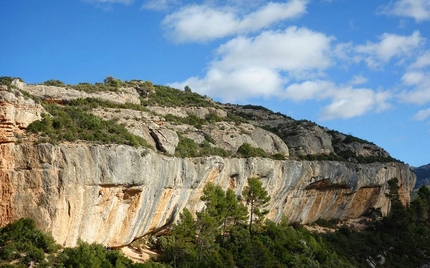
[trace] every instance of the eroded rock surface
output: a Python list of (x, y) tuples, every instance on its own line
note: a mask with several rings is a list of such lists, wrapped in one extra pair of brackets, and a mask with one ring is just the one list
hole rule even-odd
[(23, 95), (20, 91), (12, 88), (7, 91), (7, 87), (0, 90), (0, 143), (4, 143), (15, 142), (20, 135), (22, 135), (27, 126), (34, 121), (41, 119), (41, 115), (44, 110), (42, 106), (34, 102), (31, 98), (25, 97)]
[(13, 85), (17, 86), (18, 88), (26, 91), (33, 95), (46, 100), (57, 101), (59, 100), (64, 101), (72, 100), (80, 98), (96, 98), (116, 103), (122, 104), (127, 103), (140, 104), (139, 94), (135, 88), (121, 88), (117, 91), (111, 92), (106, 91), (93, 93), (88, 93), (71, 88), (65, 87), (61, 87), (41, 85), (28, 85), (17, 80), (14, 80)]
[(260, 177), (271, 197), (269, 218), (278, 221), (284, 215), (292, 222), (308, 223), (319, 218), (337, 218), (342, 219), (358, 217), (372, 207), (381, 207), (385, 214), (390, 203), (385, 196), (388, 180), (394, 177), (399, 178), (401, 197), (404, 203), (409, 203), (409, 194), (415, 184), (415, 176), (406, 165), (398, 163), (360, 165), (326, 161), (278, 161), (260, 158), (241, 159), (237, 158), (224, 159), (220, 157), (189, 158), (183, 159), (164, 156), (153, 152), (147, 153), (142, 149), (119, 145), (99, 145), (69, 144), (55, 146), (50, 144), (26, 145), (2, 144), (0, 148), (2, 162), (1, 179), (2, 203), (1, 225), (22, 217), (30, 217), (36, 220), (38, 226), (50, 231), (59, 243), (70, 246), (75, 244), (79, 237), (88, 242), (96, 242), (111, 246), (118, 246), (130, 243), (133, 239), (158, 229), (172, 222), (183, 208), (187, 207), (193, 211), (199, 211), (204, 207), (200, 199), (204, 186), (209, 182), (220, 184), (224, 189), (231, 188), (239, 195), (245, 186), (248, 177)]

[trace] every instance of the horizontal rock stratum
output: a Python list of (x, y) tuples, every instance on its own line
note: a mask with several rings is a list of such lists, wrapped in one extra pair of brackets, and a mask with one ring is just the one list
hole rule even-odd
[[(187, 206), (192, 212), (201, 211), (204, 205), (200, 198), (207, 183), (212, 182), (220, 185), (225, 189), (230, 188), (240, 195), (250, 177), (259, 177), (271, 197), (268, 218), (278, 222), (284, 216), (291, 222), (309, 223), (319, 218), (332, 219), (347, 219), (360, 217), (372, 207), (380, 208), (385, 215), (389, 210), (387, 181), (395, 177), (399, 178), (400, 196), (403, 203), (408, 204), (416, 178), (408, 165), (398, 162), (377, 162), (362, 164), (352, 158), (342, 161), (311, 161), (299, 160), (300, 153), (312, 156), (341, 154), (388, 159), (389, 154), (378, 146), (338, 132), (331, 131), (308, 122), (298, 123), (291, 118), (271, 113), (262, 108), (234, 106), (223, 106), (180, 109), (152, 106), (143, 111), (114, 108), (95, 108), (92, 113), (106, 119), (116, 116), (123, 116), (117, 120), (125, 125), (129, 131), (146, 139), (148, 143), (154, 145), (153, 149), (114, 144), (104, 144), (83, 141), (51, 143), (35, 142), (38, 138), (26, 133), (26, 129), (31, 122), (41, 119), (44, 107), (22, 94), (32, 94), (60, 105), (65, 101), (87, 95), (68, 89), (44, 86), (28, 86), (16, 80), (13, 87), (2, 86), (0, 94), (0, 227), (22, 217), (32, 217), (39, 228), (51, 232), (58, 243), (67, 246), (75, 246), (79, 238), (89, 242), (96, 242), (112, 247), (127, 245), (136, 238), (165, 229), (175, 221), (183, 208)], [(198, 143), (205, 142), (230, 152), (232, 156), (174, 157), (179, 140), (184, 136)], [(245, 142), (270, 154), (281, 154), (285, 160), (258, 157), (240, 158), (233, 153)], [(198, 118), (216, 114), (217, 121), (198, 127), (170, 122), (165, 118), (183, 118), (191, 114)], [(139, 91), (129, 86), (126, 91), (110, 92), (102, 96), (137, 105)], [(243, 123), (236, 123), (219, 119), (228, 117), (231, 111), (253, 119)], [(277, 131), (267, 131), (276, 127)]]
[(233, 189), (238, 195), (246, 185), (247, 177), (260, 177), (271, 198), (269, 218), (277, 221), (284, 215), (292, 222), (308, 223), (319, 218), (357, 218), (371, 207), (381, 207), (383, 212), (387, 212), (389, 201), (385, 196), (388, 180), (396, 176), (400, 180), (402, 202), (409, 203), (409, 194), (415, 183), (415, 177), (408, 167), (400, 163), (349, 164), (330, 161), (282, 161), (260, 158), (223, 158), (219, 157), (187, 158), (183, 159), (152, 153), (145, 154), (144, 150), (122, 145), (89, 145), (79, 144), (59, 145), (42, 144), (38, 145), (1, 145), (1, 185), (2, 223), (23, 217), (32, 217), (44, 230), (51, 231), (57, 242), (69, 246), (75, 245), (78, 238), (111, 246), (120, 246), (130, 243), (136, 238), (159, 229), (173, 221), (185, 206), (196, 212), (202, 209), (203, 204), (200, 200), (204, 187), (209, 181)]

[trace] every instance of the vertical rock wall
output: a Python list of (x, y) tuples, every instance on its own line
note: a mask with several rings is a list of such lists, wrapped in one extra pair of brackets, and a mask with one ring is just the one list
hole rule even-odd
[(119, 145), (64, 144), (56, 146), (49, 144), (31, 145), (1, 144), (0, 149), (0, 193), (0, 226), (22, 217), (32, 217), (39, 227), (51, 232), (59, 244), (74, 246), (78, 238), (111, 246), (126, 245), (136, 238), (159, 229), (173, 221), (184, 207), (198, 212), (204, 206), (200, 199), (204, 186), (209, 182), (219, 183), (224, 189), (231, 188), (240, 196), (248, 177), (260, 177), (271, 197), (269, 218), (278, 221), (284, 215), (291, 221), (306, 223), (321, 218), (355, 218), (362, 214), (370, 207), (381, 207), (383, 212), (387, 212), (389, 202), (385, 196), (388, 180), (394, 177), (399, 178), (403, 203), (409, 203), (409, 194), (415, 184), (415, 177), (407, 165), (396, 163), (377, 163), (364, 165), (338, 162), (281, 161), (259, 158), (246, 159), (211, 157), (183, 159), (165, 156), (142, 149)]

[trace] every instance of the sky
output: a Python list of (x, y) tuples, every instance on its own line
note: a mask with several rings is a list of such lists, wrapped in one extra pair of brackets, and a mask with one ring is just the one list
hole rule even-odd
[(296, 119), (306, 119), (325, 127), (356, 136), (381, 146), (397, 159), (416, 167), (430, 163), (430, 0), (393, 0), (389, 1), (349, 0), (289, 0), (285, 1), (241, 0), (46, 0), (35, 1), (14, 0), (0, 0), (0, 76), (21, 77), (27, 84), (40, 83), (50, 79), (57, 79), (69, 84), (102, 82), (108, 75), (123, 80), (138, 79), (182, 89), (187, 85), (194, 91), (224, 103), (251, 104), (263, 106)]

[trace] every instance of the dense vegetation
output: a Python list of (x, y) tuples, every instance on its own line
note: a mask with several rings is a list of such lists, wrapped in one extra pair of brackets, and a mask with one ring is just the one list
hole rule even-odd
[[(265, 208), (270, 198), (258, 178), (250, 178), (241, 196), (236, 196), (231, 189), (224, 191), (221, 187), (209, 183), (205, 188), (201, 200), (205, 202), (205, 209), (196, 213), (195, 218), (186, 208), (180, 215), (180, 219), (173, 227), (170, 233), (152, 239), (152, 249), (158, 252), (158, 257), (144, 264), (134, 264), (117, 250), (109, 250), (98, 244), (89, 244), (79, 240), (78, 247), (61, 249), (54, 241), (52, 237), (36, 229), (31, 219), (21, 219), (0, 229), (0, 267), (97, 267), (332, 267), (369, 267), (370, 263), (378, 267), (419, 267), (430, 264), (430, 190), (423, 186), (419, 191), (418, 196), (407, 209), (400, 202), (398, 180), (395, 178), (389, 181), (389, 192), (387, 196), (391, 201), (391, 211), (388, 216), (381, 218), (380, 210), (374, 207), (369, 211), (366, 230), (354, 231), (344, 224), (336, 232), (318, 233), (311, 233), (298, 224), (289, 224), (285, 219), (279, 223), (262, 220), (267, 212)], [(324, 226), (334, 227), (334, 223), (321, 219), (315, 223)]]
[(29, 219), (21, 219), (0, 229), (0, 267), (69, 267), (114, 268), (133, 268), (156, 267), (164, 267), (150, 262), (143, 264), (133, 264), (131, 260), (123, 256), (121, 252), (117, 250), (109, 250), (101, 245), (97, 244), (91, 244), (81, 241), (78, 242), (78, 246), (74, 248), (66, 248), (62, 249), (61, 246), (57, 245), (51, 235), (46, 234), (35, 228), (34, 220)]
[(0, 76), (0, 85), (12, 86), (11, 85), (12, 81), (16, 79), (17, 79), (22, 82), (23, 82), (22, 78), (18, 77), (2, 76)]
[(189, 87), (185, 87), (188, 89), (183, 91), (173, 88), (167, 86), (155, 85), (154, 88), (155, 92), (146, 100), (141, 104), (145, 105), (155, 105), (173, 107), (219, 107), (216, 103), (212, 101), (208, 98), (202, 96), (196, 93), (193, 93)]
[[(357, 232), (345, 225), (333, 233), (311, 233), (298, 224), (289, 225), (286, 221), (276, 224), (270, 221), (261, 221), (265, 212), (264, 207), (268, 200), (267, 194), (258, 179), (252, 178), (243, 193), (243, 202), (236, 198), (231, 190), (223, 191), (219, 186), (208, 184), (201, 199), (206, 202), (206, 208), (194, 218), (188, 210), (183, 211), (178, 222), (174, 225), (171, 235), (159, 237), (154, 247), (160, 254), (157, 261), (173, 267), (369, 267), (369, 263), (379, 267), (419, 267), (430, 262), (430, 190), (424, 187), (420, 189), (418, 197), (412, 202), (409, 208), (405, 208), (400, 202), (398, 180), (395, 178), (389, 181), (389, 192), (387, 196), (391, 201), (391, 213), (382, 219), (380, 209), (374, 207), (368, 212), (367, 229)], [(316, 224), (334, 227), (334, 223), (321, 219)], [(256, 214), (251, 217), (247, 216), (248, 211)], [(243, 209), (244, 201), (248, 206), (247, 210)]]
[(66, 141), (73, 142), (77, 140), (82, 140), (95, 142), (125, 144), (135, 146), (141, 146), (148, 147), (147, 143), (143, 138), (129, 133), (123, 125), (119, 124), (114, 120), (104, 120), (88, 112), (84, 109), (71, 106), (64, 106), (53, 103), (43, 105), (50, 115), (46, 114), (42, 115), (43, 119), (39, 121), (35, 121), (28, 126), (27, 131), (31, 133), (37, 133), (41, 135), (40, 142), (45, 142), (56, 143), (62, 141)]

